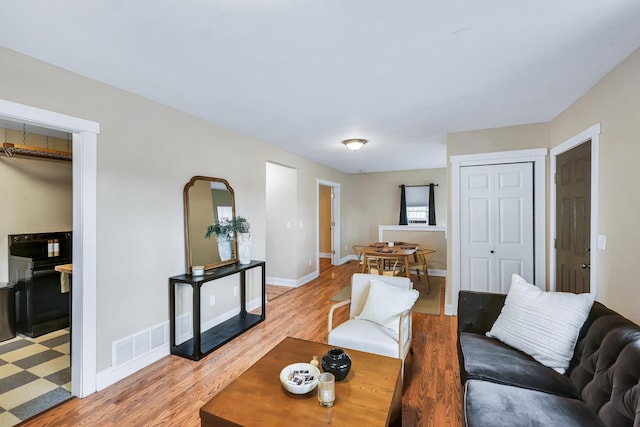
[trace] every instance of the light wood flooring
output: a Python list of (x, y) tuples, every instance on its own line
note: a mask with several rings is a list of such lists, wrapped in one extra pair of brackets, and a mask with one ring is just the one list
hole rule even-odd
[[(198, 363), (176, 356), (168, 356), (108, 388), (83, 399), (74, 398), (24, 423), (27, 426), (200, 426), (199, 408), (279, 342), (287, 336), (323, 342), (327, 340), (327, 314), (332, 303), (331, 298), (350, 282), (350, 277), (358, 267), (353, 261), (344, 265), (331, 267), (323, 271), (318, 279), (274, 298), (267, 304), (267, 320), (209, 355)], [(413, 341), (412, 352), (406, 360), (402, 410), (403, 427), (432, 426), (441, 427), (462, 425), (461, 391), (456, 352), (456, 317), (442, 316), (413, 313)], [(336, 318), (337, 322), (346, 319), (347, 313), (345, 309)]]

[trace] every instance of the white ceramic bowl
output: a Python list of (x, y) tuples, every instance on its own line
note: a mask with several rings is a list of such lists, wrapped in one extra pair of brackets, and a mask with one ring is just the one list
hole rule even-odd
[[(320, 372), (318, 368), (308, 363), (295, 363), (285, 367), (280, 373), (280, 380), (284, 388), (288, 391), (294, 394), (306, 394), (313, 390), (318, 385)], [(309, 375), (313, 376), (313, 380), (308, 382), (303, 382), (302, 384), (298, 385), (289, 380), (294, 371), (308, 371)]]

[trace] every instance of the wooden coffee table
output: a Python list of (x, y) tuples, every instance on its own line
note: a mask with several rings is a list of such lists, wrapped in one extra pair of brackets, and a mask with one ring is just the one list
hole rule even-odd
[(323, 408), (318, 404), (316, 390), (304, 395), (295, 395), (288, 392), (280, 385), (279, 372), (290, 363), (307, 362), (315, 355), (319, 358), (332, 347), (325, 344), (287, 337), (201, 408), (200, 413), (202, 427), (229, 426), (275, 426), (279, 427), (292, 425), (309, 426), (386, 426), (401, 419), (401, 360), (345, 349), (352, 360), (352, 367), (346, 379), (336, 383), (336, 399), (333, 407)]

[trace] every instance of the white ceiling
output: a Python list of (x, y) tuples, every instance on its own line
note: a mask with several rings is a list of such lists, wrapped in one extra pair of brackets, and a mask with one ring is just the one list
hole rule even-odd
[[(546, 121), (554, 118), (640, 45), (640, 2), (636, 0), (436, 0), (304, 0), (91, 0), (0, 0), (0, 45), (72, 71), (146, 97), (346, 172), (404, 170), (446, 166), (446, 133)], [(360, 152), (350, 152), (340, 141), (350, 137), (364, 137), (370, 141)]]

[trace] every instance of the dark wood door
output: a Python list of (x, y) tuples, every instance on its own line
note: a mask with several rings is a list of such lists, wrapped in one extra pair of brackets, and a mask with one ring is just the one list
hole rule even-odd
[(556, 180), (556, 287), (557, 291), (578, 293), (585, 293), (590, 292), (590, 264), (591, 180), (591, 140), (580, 145), (558, 156), (556, 160), (557, 164), (555, 182)]

